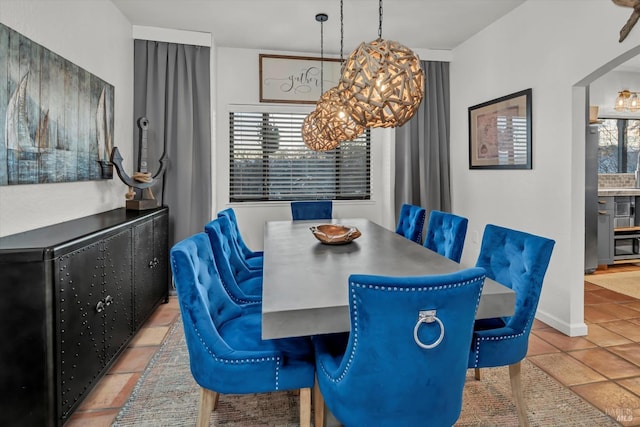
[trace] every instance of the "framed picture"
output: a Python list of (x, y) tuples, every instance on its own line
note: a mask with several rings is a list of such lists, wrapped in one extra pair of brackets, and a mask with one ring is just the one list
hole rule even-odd
[[(259, 54), (260, 102), (281, 103), (315, 104), (322, 95), (322, 91), (332, 88), (339, 83), (341, 72), (340, 59), (324, 59), (312, 57), (288, 56)], [(324, 81), (321, 83), (321, 75)]]
[(111, 84), (7, 26), (0, 24), (0, 54), (2, 62), (0, 77), (0, 111), (2, 134), (0, 138), (0, 186), (103, 180), (113, 178), (113, 170), (110, 156), (114, 141), (114, 106), (115, 88)]
[(531, 123), (532, 119), (531, 110), (532, 89), (528, 89), (474, 106), (468, 108), (469, 124), (469, 169), (532, 169), (532, 162), (531, 144), (532, 138)]

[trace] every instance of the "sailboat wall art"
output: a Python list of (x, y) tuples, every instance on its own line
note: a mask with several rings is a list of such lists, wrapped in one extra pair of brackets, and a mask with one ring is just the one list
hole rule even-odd
[(110, 155), (113, 145), (114, 121), (114, 87), (92, 74), (0, 23), (0, 186), (24, 184), (52, 183), (111, 179), (113, 175)]

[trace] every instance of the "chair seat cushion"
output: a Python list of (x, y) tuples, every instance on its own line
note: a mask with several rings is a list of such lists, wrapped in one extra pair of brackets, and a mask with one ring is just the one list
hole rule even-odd
[(263, 260), (264, 260), (263, 256), (255, 256), (257, 257), (245, 258), (245, 260), (248, 266), (252, 269), (257, 269), (261, 270), (263, 267)]
[(263, 281), (261, 276), (259, 277), (254, 277), (246, 279), (242, 281), (238, 282), (238, 285), (242, 291), (245, 295), (258, 296), (262, 296), (262, 291)]
[(245, 311), (242, 315), (228, 320), (218, 327), (219, 334), (229, 347), (235, 350), (246, 351), (277, 351), (282, 352), (283, 356), (291, 363), (298, 361), (313, 362), (313, 350), (310, 338), (304, 337), (264, 340), (261, 337), (261, 312), (256, 311), (252, 313)]

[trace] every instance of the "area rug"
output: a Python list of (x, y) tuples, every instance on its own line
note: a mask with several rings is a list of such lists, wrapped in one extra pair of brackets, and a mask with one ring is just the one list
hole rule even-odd
[[(131, 396), (114, 421), (112, 427), (194, 426), (196, 422), (199, 389), (190, 373), (188, 356), (181, 322), (179, 319), (171, 329), (165, 341), (137, 383)], [(569, 390), (525, 359), (522, 366), (524, 390), (531, 426), (620, 426), (616, 422)], [(482, 381), (473, 380), (473, 371), (469, 370), (464, 392), (462, 413), (455, 426), (518, 426), (516, 409), (512, 401), (508, 368), (483, 369)], [(243, 427), (292, 427), (298, 425), (298, 397), (292, 392), (243, 395), (221, 395), (217, 410), (213, 413), (210, 421), (212, 426)]]
[(640, 271), (632, 271), (626, 272), (605, 274), (587, 275), (585, 277), (585, 281), (619, 293), (639, 299), (640, 299)]

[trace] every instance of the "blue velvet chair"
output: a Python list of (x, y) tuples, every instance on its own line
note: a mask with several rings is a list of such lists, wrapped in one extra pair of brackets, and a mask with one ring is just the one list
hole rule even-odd
[(244, 280), (245, 278), (262, 276), (262, 263), (263, 257), (259, 258), (261, 262), (259, 266), (256, 265), (252, 266), (245, 257), (240, 246), (237, 242), (237, 239), (235, 229), (229, 217), (225, 215), (217, 216), (217, 220), (220, 230), (227, 239), (230, 246), (230, 252), (231, 262), (237, 265), (236, 270), (236, 274), (240, 280)]
[(430, 214), (425, 237), (424, 246), (456, 262), (460, 262), (466, 235), (468, 223), (468, 219), (457, 215), (436, 210), (432, 210)]
[(418, 206), (407, 204), (403, 204), (401, 208), (397, 225), (395, 232), (400, 235), (419, 244), (422, 244), (422, 235), (426, 212), (424, 208)]
[(238, 304), (245, 304), (258, 302), (262, 302), (262, 276), (252, 277), (241, 273), (245, 268), (239, 263), (234, 255), (234, 247), (226, 235), (222, 232), (220, 222), (227, 220), (224, 218), (218, 218), (205, 225), (205, 231), (209, 239), (212, 250), (215, 263), (225, 290), (233, 301)]
[(178, 243), (170, 250), (171, 267), (178, 297), (189, 355), (192, 375), (200, 387), (200, 395), (197, 426), (208, 426), (211, 413), (217, 406), (219, 394), (238, 394), (257, 393), (300, 389), (300, 425), (309, 427), (311, 423), (311, 388), (314, 384), (314, 356), (310, 338), (297, 338), (270, 340), (261, 340), (261, 311), (259, 305), (239, 306), (232, 301), (224, 289), (214, 261), (209, 239), (205, 233), (201, 232)]
[[(450, 274), (413, 277), (390, 277), (366, 275), (351, 275), (349, 279), (349, 300), (351, 328), (350, 334), (323, 335), (314, 337), (317, 382), (327, 407), (344, 426), (453, 426), (460, 414), (473, 324), (484, 280), (484, 269), (471, 268)], [(435, 318), (428, 314), (433, 309)]]
[(209, 232), (214, 229), (218, 232), (222, 234), (221, 239), (224, 245), (224, 250), (233, 272), (234, 276), (239, 283), (251, 278), (262, 277), (262, 269), (251, 268), (245, 261), (240, 251), (233, 238), (232, 226), (227, 216), (222, 216), (205, 225), (205, 232)]
[(309, 220), (332, 219), (332, 200), (318, 200), (316, 201), (291, 201), (291, 212), (293, 220)]
[(503, 366), (508, 365), (512, 389), (521, 427), (528, 424), (520, 377), (520, 363), (527, 353), (529, 336), (537, 307), (544, 278), (555, 242), (546, 238), (490, 224), (485, 227), (479, 255), (476, 266), (484, 268), (488, 277), (514, 290), (516, 294), (516, 302), (514, 314), (510, 317), (479, 320), (475, 323), (472, 344), (468, 362), (469, 368), (475, 368), (476, 379), (480, 379), (480, 368)]
[(236, 215), (233, 208), (228, 208), (217, 213), (217, 217), (227, 217), (231, 226), (231, 237), (237, 247), (238, 251), (243, 258), (246, 264), (252, 269), (257, 269), (261, 270), (263, 267), (263, 251), (253, 251), (247, 246), (240, 232)]

